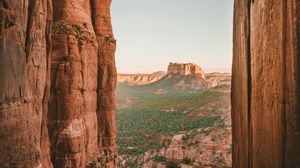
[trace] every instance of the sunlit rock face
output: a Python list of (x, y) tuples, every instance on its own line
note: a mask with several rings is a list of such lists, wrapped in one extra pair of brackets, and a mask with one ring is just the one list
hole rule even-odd
[(234, 34), (233, 39), (234, 43), (233, 54), (232, 83), (232, 90), (233, 158), (233, 167), (254, 167), (293, 168), (300, 167), (300, 108), (299, 104), (300, 100), (300, 96), (299, 92), (300, 86), (299, 37), (300, 15), (300, 2), (296, 0), (288, 0), (268, 1), (256, 0), (252, 1), (248, 0), (235, 0), (234, 9)]
[(200, 75), (204, 78), (205, 76), (203, 71), (198, 65), (190, 63), (185, 63), (187, 64), (181, 63), (174, 63), (170, 62), (168, 68), (167, 74), (176, 74), (184, 76), (189, 75)]
[(115, 101), (116, 73), (114, 54), (116, 46), (116, 41), (113, 36), (110, 15), (110, 0), (89, 0), (85, 1), (71, 0), (26, 0), (22, 1), (4, 0), (0, 2), (0, 71), (1, 75), (0, 86), (0, 167), (41, 167), (48, 168), (55, 167), (59, 168), (104, 167), (115, 167), (116, 153)]
[(121, 83), (125, 83), (129, 85), (144, 85), (156, 82), (157, 81), (166, 75), (164, 72), (159, 72), (161, 73), (144, 74), (118, 74), (117, 81)]
[(171, 63), (170, 61), (168, 68), (167, 75), (159, 81), (172, 81), (173, 85), (172, 87), (177, 90), (196, 89), (196, 90), (203, 89), (207, 89), (213, 87), (212, 83), (211, 83), (206, 80), (204, 71), (197, 65), (192, 63)]

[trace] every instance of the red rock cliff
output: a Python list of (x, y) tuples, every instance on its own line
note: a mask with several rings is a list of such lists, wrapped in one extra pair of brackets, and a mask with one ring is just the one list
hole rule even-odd
[(203, 70), (198, 66), (198, 65), (190, 63), (182, 64), (184, 63), (171, 63), (170, 61), (168, 68), (167, 74), (178, 74), (183, 76), (190, 75), (201, 75), (204, 79), (205, 77)]
[[(55, 167), (82, 167), (88, 164), (92, 167), (115, 167), (116, 148), (115, 105), (115, 97), (116, 73), (114, 57), (115, 47), (116, 42), (113, 37), (110, 19), (110, 0), (92, 0), (88, 1), (66, 0), (53, 1), (53, 25), (52, 38), (53, 46), (52, 53), (51, 98), (49, 104), (49, 134), (51, 138), (51, 150), (52, 160)], [(100, 164), (97, 160), (101, 160)]]
[(110, 16), (110, 0), (89, 0), (85, 1), (69, 0), (53, 0), (53, 9), (51, 0), (26, 0), (22, 1), (4, 0), (0, 2), (0, 70), (1, 74), (0, 87), (0, 167), (57, 167), (61, 168), (65, 167), (115, 167), (116, 153), (115, 100), (116, 71), (114, 57), (116, 42), (113, 37)]
[(233, 133), (233, 167), (240, 168), (268, 168), (300, 168), (300, 108), (299, 104), (300, 100), (300, 64), (299, 60), (300, 44), (299, 28), (300, 24), (300, 2), (296, 0), (235, 0), (234, 9), (234, 50), (232, 76), (232, 111)]
[(0, 164), (2, 168), (13, 167), (52, 167), (49, 155), (49, 145), (48, 134), (46, 125), (47, 113), (47, 106), (49, 82), (49, 50), (51, 46), (50, 38), (51, 18), (52, 13), (50, 0), (41, 0), (37, 1), (29, 0), (18, 1), (14, 0), (1, 0), (0, 5), (0, 97)]

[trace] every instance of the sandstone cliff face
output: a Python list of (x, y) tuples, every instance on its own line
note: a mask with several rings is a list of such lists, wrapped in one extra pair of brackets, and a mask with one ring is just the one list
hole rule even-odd
[(115, 103), (115, 97), (116, 73), (114, 57), (116, 42), (113, 37), (110, 19), (110, 0), (91, 0), (85, 1), (69, 0), (53, 1), (53, 7), (51, 0), (26, 0), (22, 1), (4, 0), (0, 2), (0, 70), (1, 74), (0, 89), (0, 167), (57, 167), (61, 168), (68, 167), (115, 167), (116, 152)]
[(54, 11), (53, 19), (52, 42), (53, 46), (51, 56), (52, 61), (51, 74), (51, 98), (49, 102), (49, 118), (48, 122), (49, 130), (49, 134), (51, 142), (51, 158), (55, 167), (83, 167), (87, 161), (91, 159), (98, 151), (97, 136), (97, 119), (96, 115), (97, 93), (97, 77), (98, 73), (97, 56), (97, 52), (98, 46), (91, 19), (91, 7), (89, 1), (78, 3), (72, 2), (65, 0), (53, 1), (53, 7)]
[(171, 63), (170, 61), (168, 68), (167, 74), (169, 75), (170, 74), (176, 74), (184, 76), (189, 75), (196, 75), (196, 74), (201, 76), (201, 77), (205, 78), (203, 70), (197, 65), (196, 64), (188, 63), (184, 64), (180, 63)]
[(198, 65), (190, 63), (185, 64), (179, 63), (170, 63), (168, 67), (167, 75), (162, 78), (159, 82), (168, 83), (172, 83), (173, 87), (177, 90), (196, 89), (196, 90), (201, 89), (205, 89), (209, 88), (213, 86), (212, 83), (208, 82), (205, 77), (205, 73), (204, 72)]
[(233, 131), (233, 167), (252, 167), (293, 168), (300, 167), (300, 110), (299, 106), (300, 98), (299, 92), (300, 84), (299, 78), (300, 74), (299, 51), (300, 2), (296, 0), (281, 0), (273, 1), (269, 0), (265, 1), (235, 0), (234, 29), (234, 45), (232, 89), (232, 109)]
[(51, 2), (46, 0), (35, 1), (23, 0), (25, 1), (3, 0), (0, 3), (0, 71), (1, 78), (0, 87), (0, 164), (2, 168), (11, 167), (45, 167), (51, 167), (49, 156), (49, 143), (46, 124), (47, 114), (47, 106), (49, 73), (48, 65), (49, 61), (50, 35), (51, 6)]
[[(116, 73), (114, 57), (115, 45), (116, 44), (112, 34), (112, 30), (110, 20), (110, 1), (75, 1), (64, 0), (53, 2), (53, 10), (54, 8), (52, 38), (53, 46), (52, 53), (51, 98), (49, 104), (49, 134), (51, 138), (51, 148), (52, 160), (55, 167), (83, 167), (88, 163), (90, 166), (115, 167), (115, 135), (116, 131), (114, 118), (115, 112), (115, 97), (114, 93), (116, 81)], [(103, 163), (97, 163), (99, 158)]]

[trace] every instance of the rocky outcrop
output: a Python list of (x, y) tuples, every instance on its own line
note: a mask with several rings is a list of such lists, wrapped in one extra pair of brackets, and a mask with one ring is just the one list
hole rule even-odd
[(300, 100), (300, 96), (299, 92), (300, 86), (299, 38), (300, 14), (300, 2), (296, 0), (263, 1), (259, 0), (254, 1), (246, 0), (235, 0), (234, 11), (234, 39), (232, 78), (232, 110), (233, 132), (233, 167), (252, 167), (293, 168), (300, 167), (300, 108), (299, 104)]
[(169, 85), (176, 90), (182, 90), (191, 89), (195, 90), (211, 88), (213, 86), (212, 83), (208, 82), (205, 77), (205, 73), (204, 72), (198, 65), (190, 63), (185, 64), (179, 63), (170, 63), (168, 67), (167, 75), (166, 75), (156, 83), (159, 83), (156, 85), (162, 85), (167, 84)]
[(49, 155), (49, 145), (48, 134), (46, 125), (47, 113), (47, 105), (49, 82), (49, 50), (51, 47), (50, 37), (51, 17), (52, 13), (50, 0), (29, 1), (1, 0), (0, 5), (0, 93), (0, 164), (2, 168), (15, 167), (52, 167)]
[(110, 16), (110, 8), (111, 0), (90, 0), (86, 1), (68, 0), (55, 1), (47, 0), (26, 0), (22, 1), (2, 0), (0, 4), (0, 70), (1, 74), (0, 89), (0, 167), (43, 167), (47, 168), (56, 167), (62, 168), (71, 167), (115, 167), (116, 153), (115, 101), (116, 71), (114, 57), (116, 42), (113, 37)]
[(171, 89), (174, 90), (179, 90), (194, 89), (192, 90), (206, 89), (216, 85), (217, 81), (212, 83), (206, 80), (204, 72), (198, 65), (190, 63), (186, 64), (176, 63), (169, 63), (168, 70), (167, 74), (162, 71), (155, 72), (151, 74), (118, 74), (118, 83), (125, 83), (132, 86), (135, 85), (150, 85), (158, 90), (153, 94), (163, 94), (167, 92), (165, 91)]
[[(56, 167), (84, 167), (87, 163), (91, 166), (105, 167), (115, 167), (114, 161), (116, 156), (115, 151), (115, 135), (116, 131), (114, 118), (115, 112), (115, 97), (114, 93), (116, 81), (116, 73), (114, 57), (115, 45), (116, 43), (113, 37), (110, 19), (110, 1), (86, 1), (82, 2), (76, 1), (63, 0), (53, 2), (54, 13), (52, 38), (53, 46), (52, 53), (51, 98), (49, 104), (49, 119), (48, 123), (51, 140), (51, 150), (53, 165)], [(104, 162), (98, 164), (98, 159)]]
[(51, 76), (51, 97), (49, 103), (49, 115), (48, 124), (51, 143), (51, 157), (54, 167), (84, 167), (87, 161), (91, 160), (98, 151), (97, 136), (97, 116), (96, 112), (97, 98), (97, 74), (98, 76), (97, 54), (98, 46), (91, 19), (91, 7), (89, 1), (82, 2), (83, 4), (76, 2), (71, 2), (64, 0), (59, 1), (53, 1), (54, 14), (53, 20), (52, 41), (53, 45), (51, 59), (52, 59)]
[(162, 77), (166, 75), (162, 73), (155, 73), (151, 74), (118, 74), (117, 81), (121, 83), (125, 83), (129, 85), (144, 85), (152, 83), (157, 81), (162, 78)]
[(204, 72), (203, 71), (198, 65), (190, 63), (174, 63), (170, 62), (168, 68), (167, 74), (175, 74), (184, 76), (189, 75), (198, 75), (202, 77), (203, 78), (205, 78)]

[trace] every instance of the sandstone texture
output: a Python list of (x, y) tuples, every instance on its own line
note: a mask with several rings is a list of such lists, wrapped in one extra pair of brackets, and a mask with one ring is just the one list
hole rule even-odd
[(85, 1), (69, 0), (26, 0), (22, 1), (0, 0), (0, 70), (1, 74), (0, 89), (0, 167), (41, 167), (48, 168), (55, 167), (59, 168), (104, 167), (115, 167), (116, 155), (115, 99), (115, 92), (117, 75), (115, 65), (114, 54), (116, 46), (116, 41), (113, 36), (110, 15), (110, 8), (111, 0), (89, 0)]
[(52, 13), (51, 8), (51, 2), (46, 0), (32, 1), (26, 0), (22, 1), (8, 0), (0, 0), (0, 79), (0, 164), (2, 168), (15, 167), (51, 167), (49, 152), (49, 143), (46, 124), (47, 116), (47, 105), (49, 82), (49, 71), (48, 67), (49, 59), (49, 48), (51, 47), (50, 36), (51, 17)]
[(212, 83), (211, 83), (206, 80), (204, 71), (197, 65), (192, 63), (171, 63), (170, 61), (168, 68), (167, 75), (165, 76), (160, 80), (158, 82), (171, 84), (174, 89), (177, 90), (184, 90), (191, 89), (195, 90), (211, 88), (212, 87)]
[(201, 77), (205, 78), (204, 73), (204, 72), (198, 65), (191, 63), (174, 63), (170, 62), (168, 68), (167, 74), (178, 74), (183, 76), (190, 75), (196, 75), (196, 74), (201, 76)]
[(296, 168), (300, 167), (300, 108), (299, 104), (300, 100), (300, 96), (299, 92), (300, 86), (299, 37), (300, 15), (300, 2), (296, 0), (265, 0), (267, 1), (257, 0), (253, 1), (247, 0), (235, 0), (234, 9), (234, 40), (232, 78), (232, 107), (233, 139), (233, 167), (249, 167)]

